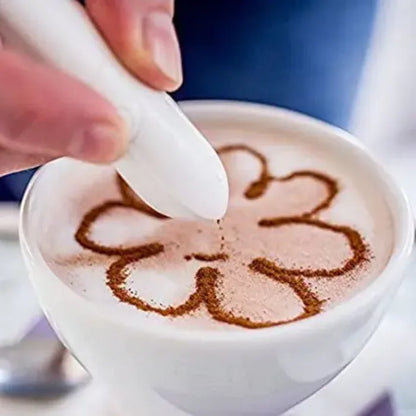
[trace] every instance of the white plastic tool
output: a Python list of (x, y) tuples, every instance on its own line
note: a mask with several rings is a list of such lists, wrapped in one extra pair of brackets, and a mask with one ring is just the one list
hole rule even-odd
[(225, 170), (218, 156), (212, 147), (167, 94), (153, 90), (135, 79), (117, 60), (80, 5), (72, 0), (0, 0), (0, 32), (6, 43), (25, 50), (81, 80), (99, 92), (114, 104), (130, 128), (131, 140), (127, 154), (115, 164), (116, 168), (134, 190), (153, 208), (170, 217), (217, 219), (224, 215), (228, 204), (228, 185)]

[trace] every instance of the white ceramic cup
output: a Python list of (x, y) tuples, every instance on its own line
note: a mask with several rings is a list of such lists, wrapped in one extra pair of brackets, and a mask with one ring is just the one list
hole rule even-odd
[(368, 286), (352, 298), (328, 311), (301, 321), (269, 329), (238, 331), (211, 331), (178, 329), (173, 326), (146, 325), (142, 320), (135, 322), (120, 319), (103, 306), (87, 300), (70, 289), (53, 273), (44, 260), (39, 249), (39, 237), (48, 215), (48, 203), (54, 194), (54, 186), (63, 186), (69, 165), (76, 162), (65, 160), (55, 162), (42, 168), (32, 181), (26, 193), (22, 207), (21, 226), (22, 248), (33, 283), (45, 312), (63, 342), (93, 376), (108, 388), (124, 409), (122, 414), (153, 416), (189, 415), (206, 416), (275, 416), (312, 394), (327, 383), (355, 358), (376, 328), (400, 281), (412, 247), (414, 230), (411, 212), (405, 197), (392, 179), (355, 139), (345, 132), (321, 122), (293, 112), (261, 105), (231, 102), (202, 102), (187, 102), (182, 106), (194, 123), (210, 120), (256, 122), (271, 129), (292, 131), (336, 147), (346, 160), (360, 170), (366, 179), (374, 183), (374, 192), (382, 192), (391, 212), (394, 229), (393, 253), (383, 272)]

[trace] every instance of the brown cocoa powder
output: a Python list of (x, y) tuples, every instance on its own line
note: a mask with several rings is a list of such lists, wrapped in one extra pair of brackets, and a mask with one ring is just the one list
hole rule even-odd
[(218, 260), (224, 261), (228, 259), (229, 258), (228, 254), (220, 252), (218, 253), (211, 254), (203, 253), (194, 253), (183, 256), (186, 261), (189, 261), (193, 259), (200, 261), (210, 262), (215, 261), (220, 261)]
[(218, 261), (218, 260), (225, 261), (229, 258), (228, 254), (221, 252), (219, 253), (210, 254), (202, 253), (193, 253), (192, 256), (195, 260), (203, 261), (207, 262)]
[(216, 224), (217, 222), (218, 227), (221, 237), (220, 236), (221, 241), (220, 246), (220, 252), (223, 252), (225, 247), (225, 237), (223, 231), (224, 231), (223, 228), (222, 223), (220, 219), (217, 219)]

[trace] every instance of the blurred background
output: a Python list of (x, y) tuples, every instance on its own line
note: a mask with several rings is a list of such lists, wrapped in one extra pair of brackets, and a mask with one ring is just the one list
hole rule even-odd
[[(416, 34), (416, 0), (217, 0), (194, 2), (177, 0), (175, 19), (183, 53), (185, 84), (173, 95), (177, 100), (216, 98), (245, 100), (277, 105), (303, 112), (351, 131), (377, 154), (406, 190), (415, 210), (416, 206), (416, 184), (413, 179), (416, 159), (416, 52), (414, 45)], [(17, 241), (18, 205), (32, 171), (8, 176), (0, 180), (0, 365), (0, 416), (68, 415), (87, 416), (109, 416), (115, 414), (103, 393), (66, 354), (43, 318), (24, 270)], [(407, 271), (407, 276), (387, 316), (373, 338), (354, 363), (324, 389), (288, 413), (287, 416), (341, 416), (416, 415), (416, 347), (416, 256)]]

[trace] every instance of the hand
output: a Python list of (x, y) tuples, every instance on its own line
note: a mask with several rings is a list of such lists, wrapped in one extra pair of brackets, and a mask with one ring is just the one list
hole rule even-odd
[[(83, 160), (98, 163), (111, 162), (123, 154), (127, 141), (127, 130), (112, 104), (82, 83), (58, 70), (36, 62), (11, 50), (0, 42), (0, 175), (32, 167), (61, 156), (69, 156)], [(172, 20), (173, 12), (173, 0), (86, 0), (86, 7), (91, 18), (115, 53), (128, 69), (144, 82), (157, 89), (172, 91), (182, 83), (182, 73), (179, 46)]]

